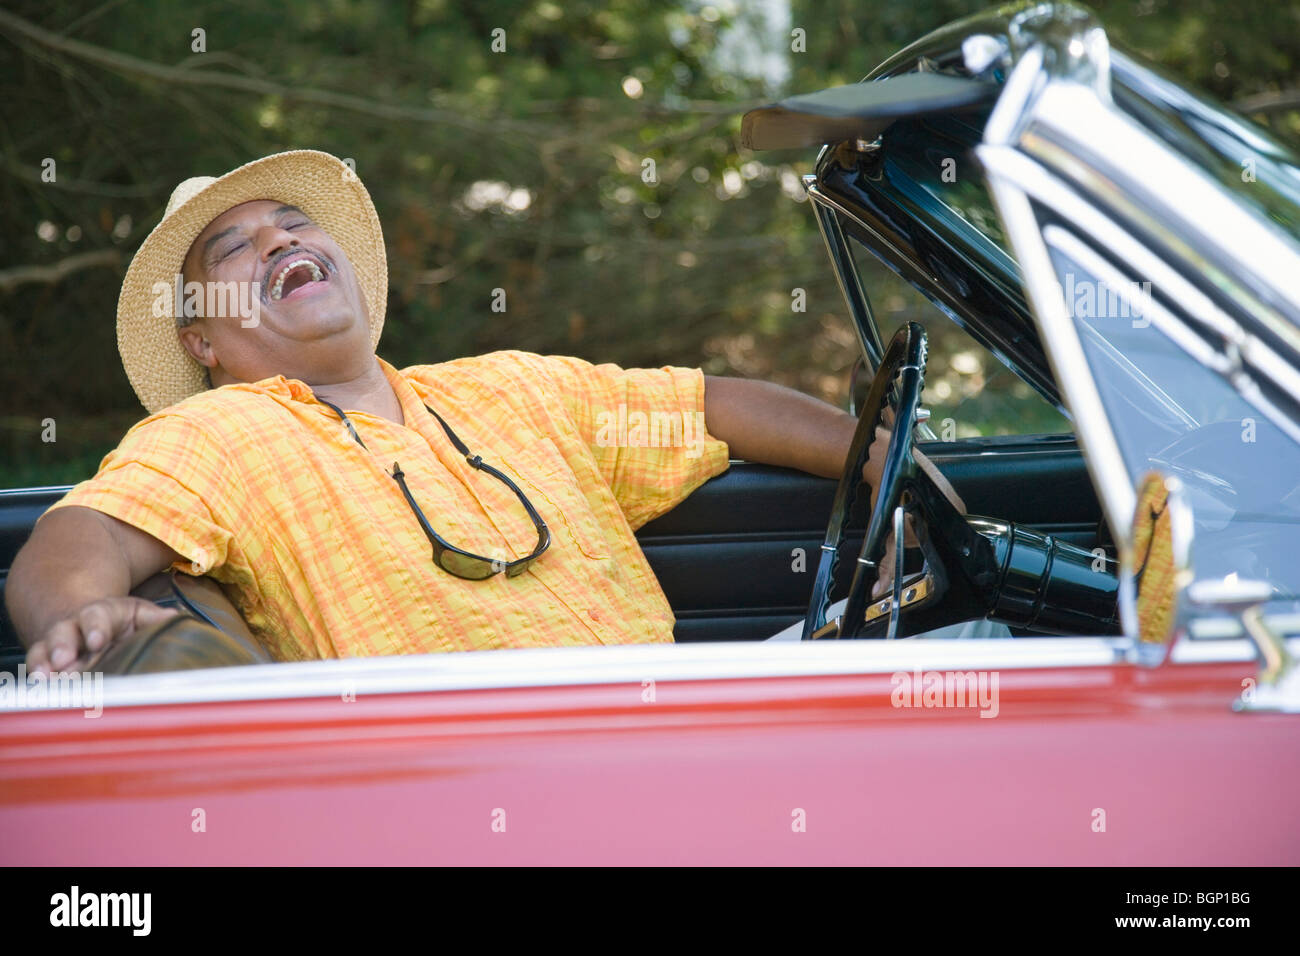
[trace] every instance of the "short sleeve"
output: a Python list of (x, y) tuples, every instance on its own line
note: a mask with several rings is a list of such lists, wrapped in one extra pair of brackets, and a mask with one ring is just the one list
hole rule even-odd
[(91, 508), (131, 525), (155, 537), (178, 552), (186, 560), (173, 564), (176, 569), (196, 575), (219, 570), (229, 559), (235, 519), (227, 461), (215, 440), (199, 425), (182, 416), (166, 413), (146, 418), (128, 431), (117, 448), (104, 457), (96, 476), (76, 485), (48, 511), (74, 505)]
[(625, 369), (611, 363), (596, 365), (572, 356), (529, 356), (538, 362), (558, 403), (565, 409), (589, 447), (633, 530), (672, 509), (707, 480), (725, 471), (729, 463), (728, 445), (708, 433), (705, 420), (705, 377), (700, 369), (667, 366), (655, 369)]

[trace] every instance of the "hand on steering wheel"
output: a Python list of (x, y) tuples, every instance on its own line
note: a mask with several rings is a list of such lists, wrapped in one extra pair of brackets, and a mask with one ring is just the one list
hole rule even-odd
[[(950, 567), (973, 555), (984, 540), (965, 523), (962, 502), (933, 465), (913, 452), (913, 437), (924, 379), (927, 343), (923, 327), (908, 322), (892, 338), (868, 393), (835, 497), (802, 639), (867, 636), (887, 624), (886, 637), (897, 637), (903, 613), (932, 609), (945, 597), (942, 624), (982, 615), (986, 609), (980, 597), (947, 572)], [(859, 490), (873, 470), (879, 476), (873, 488), (871, 515), (842, 616), (828, 625), (825, 616), (847, 519)], [(901, 554), (908, 517), (927, 561), (927, 575), (904, 588)], [(879, 605), (867, 606), (883, 569), (891, 563), (893, 581), (885, 618)], [(892, 547), (891, 559), (885, 559), (886, 546)], [(879, 469), (866, 467), (879, 461)]]
[[(877, 429), (876, 438), (870, 448), (866, 463), (862, 470), (863, 480), (873, 488), (872, 501), (873, 506), (878, 496), (874, 490), (879, 485), (879, 468), (873, 469), (886, 456), (894, 424), (894, 411), (887, 403), (882, 414), (882, 424)], [(894, 579), (896, 556), (896, 543), (892, 528), (879, 566), (877, 579), (871, 593), (872, 600), (882, 597), (891, 591)], [(965, 514), (967, 510), (964, 501), (940, 471), (921, 452), (913, 450), (916, 463), (959, 512)], [(905, 547), (914, 548), (918, 544), (911, 516), (905, 518)]]

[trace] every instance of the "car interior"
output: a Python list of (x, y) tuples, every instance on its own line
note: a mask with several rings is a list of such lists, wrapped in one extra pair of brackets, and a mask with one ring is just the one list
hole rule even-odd
[[(785, 469), (737, 461), (723, 474), (706, 483), (671, 512), (644, 526), (636, 535), (676, 615), (675, 639), (680, 642), (762, 640), (804, 617), (810, 598), (816, 561), (836, 487), (834, 481)], [(972, 439), (920, 443), (919, 448), (945, 473), (972, 513), (995, 516), (1031, 526), (1084, 549), (1111, 547), (1082, 457), (1072, 435)], [(143, 583), (134, 593), (183, 610), (216, 631), (217, 652), (243, 663), (268, 660), (235, 608), (213, 579), (166, 571)], [(62, 487), (0, 492), (0, 585), (39, 515), (65, 493)], [(12, 673), (25, 654), (9, 619), (0, 611), (0, 668)], [(202, 665), (203, 652), (178, 646), (165, 654), (152, 650), (150, 669), (169, 670)], [(843, 552), (857, 554), (866, 524), (865, 502), (860, 500), (850, 520)], [(144, 663), (113, 660), (127, 673)], [(835, 595), (843, 597), (847, 581), (842, 572)], [(842, 561), (840, 568), (845, 573), (852, 561)]]

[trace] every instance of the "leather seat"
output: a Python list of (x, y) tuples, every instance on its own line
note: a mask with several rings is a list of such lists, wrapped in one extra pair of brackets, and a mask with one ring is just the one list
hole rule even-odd
[(132, 595), (153, 601), (163, 607), (174, 607), (181, 612), (178, 616), (112, 644), (89, 662), (86, 669), (111, 674), (156, 673), (205, 668), (270, 663), (270, 658), (253, 636), (238, 611), (212, 579), (181, 574), (173, 570), (155, 575), (133, 590)]

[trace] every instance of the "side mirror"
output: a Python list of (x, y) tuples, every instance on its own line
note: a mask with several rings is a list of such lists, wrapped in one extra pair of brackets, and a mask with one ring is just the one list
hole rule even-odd
[(1189, 588), (1188, 595), (1192, 603), (1225, 611), (1238, 618), (1247, 636), (1253, 641), (1261, 664), (1260, 683), (1264, 685), (1277, 685), (1283, 677), (1294, 673), (1294, 664), (1282, 636), (1271, 628), (1263, 616), (1262, 609), (1273, 596), (1274, 588), (1266, 581), (1239, 579), (1234, 575), (1227, 579), (1198, 581)]
[(1130, 539), (1121, 547), (1120, 564), (1119, 607), (1125, 633), (1136, 637), (1137, 662), (1151, 666), (1163, 663), (1172, 648), (1179, 626), (1185, 593), (1193, 579), (1190, 563), (1190, 551), (1193, 533), (1192, 513), (1186, 502), (1178, 479), (1151, 472), (1144, 477), (1137, 487), (1137, 501)]

